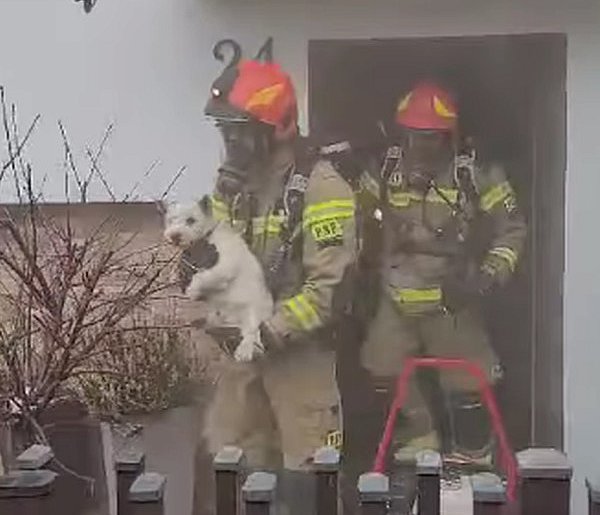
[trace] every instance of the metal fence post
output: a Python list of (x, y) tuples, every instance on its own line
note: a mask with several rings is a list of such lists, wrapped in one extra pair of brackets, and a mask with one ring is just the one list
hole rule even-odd
[(38, 470), (43, 468), (54, 458), (54, 454), (52, 450), (49, 446), (34, 444), (21, 453), (16, 459), (16, 465), (19, 470)]
[(473, 494), (473, 515), (502, 515), (506, 501), (506, 490), (501, 480), (497, 475), (489, 473), (480, 473), (471, 477), (471, 482)]
[(417, 486), (418, 502), (418, 515), (440, 515), (440, 478), (442, 467), (442, 460), (441, 455), (437, 452), (429, 450), (417, 452), (416, 459)]
[(130, 511), (131, 515), (164, 515), (164, 496), (166, 481), (165, 477), (160, 474), (150, 472), (139, 475), (132, 485), (129, 491)]
[(53, 509), (54, 487), (57, 474), (48, 470), (17, 470), (0, 477), (0, 513), (14, 515), (58, 515), (62, 512)]
[(274, 515), (274, 507), (277, 484), (277, 477), (273, 474), (262, 472), (256, 472), (249, 475), (242, 488), (242, 493), (245, 505), (245, 515)]
[(315, 452), (313, 459), (314, 468), (316, 475), (316, 515), (336, 515), (338, 511), (339, 470), (340, 462), (340, 455), (339, 451), (331, 447), (323, 447)]
[(394, 454), (394, 468), (393, 472), (390, 476), (390, 503), (389, 507), (392, 512), (408, 513), (411, 511), (417, 497), (416, 464), (416, 457), (418, 449), (411, 447), (400, 447)]
[(31, 515), (44, 514), (52, 515), (62, 513), (59, 507), (62, 499), (57, 499), (61, 492), (57, 491), (58, 475), (53, 471), (44, 469), (54, 457), (54, 453), (50, 447), (36, 444), (29, 447), (16, 458), (15, 464), (18, 470), (9, 473), (0, 479), (1, 489), (0, 496), (5, 499), (0, 505), (0, 513), (4, 513), (4, 505), (8, 506), (5, 513), (15, 513)]
[(115, 458), (115, 469), (117, 476), (117, 510), (118, 515), (129, 515), (130, 510), (129, 497), (130, 488), (138, 476), (144, 472), (145, 464), (145, 456), (143, 452), (135, 450), (125, 450), (117, 454)]
[(239, 502), (240, 490), (240, 474), (244, 458), (242, 450), (236, 447), (224, 447), (215, 457), (213, 461), (213, 466), (215, 473), (216, 497), (216, 515), (237, 515)]
[(572, 474), (572, 468), (564, 454), (554, 449), (540, 448), (531, 448), (518, 453), (517, 458), (521, 479), (521, 499), (522, 513), (528, 515), (569, 515), (570, 505), (570, 482)]
[(361, 508), (361, 515), (386, 515), (388, 511), (390, 490), (389, 479), (386, 475), (372, 472), (361, 475), (358, 482), (359, 499)]
[(600, 478), (592, 480), (586, 479), (586, 484), (588, 492), (589, 515), (600, 515)]

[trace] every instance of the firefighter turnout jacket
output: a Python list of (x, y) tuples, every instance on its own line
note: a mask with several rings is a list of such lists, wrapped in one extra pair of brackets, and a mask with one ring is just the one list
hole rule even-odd
[[(301, 339), (327, 327), (344, 308), (349, 301), (349, 277), (356, 258), (355, 200), (353, 190), (328, 160), (317, 160), (308, 176), (301, 220), (296, 228), (290, 253), (280, 272), (282, 276), (279, 281), (282, 285), (277, 293), (275, 314), (268, 324), (282, 342)], [(285, 196), (286, 184), (294, 167), (295, 157), (292, 148), (283, 148), (275, 155), (271, 169), (252, 176), (246, 197), (227, 200), (216, 190), (212, 197), (214, 217), (227, 221), (242, 234), (261, 263), (266, 266), (285, 238), (288, 215)]]
[[(489, 273), (499, 285), (504, 284), (515, 270), (524, 247), (526, 225), (517, 205), (516, 197), (504, 171), (499, 165), (482, 167), (460, 155), (446, 173), (436, 177), (430, 187), (417, 190), (407, 185), (400, 162), (384, 183), (378, 171), (365, 171), (361, 178), (361, 200), (368, 211), (379, 209), (384, 218), (383, 227), (384, 248), (381, 261), (382, 285), (400, 313), (407, 315), (432, 314), (441, 311), (443, 299), (442, 285), (451, 274), (465, 276), (475, 268)], [(466, 183), (457, 179), (457, 170), (459, 166), (468, 171)]]

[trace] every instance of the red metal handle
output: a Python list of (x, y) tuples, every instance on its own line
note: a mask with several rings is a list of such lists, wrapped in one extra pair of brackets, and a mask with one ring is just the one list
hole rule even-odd
[(518, 477), (518, 470), (515, 457), (507, 437), (502, 417), (494, 394), (485, 374), (479, 365), (466, 359), (444, 358), (433, 357), (419, 358), (412, 357), (405, 360), (404, 366), (397, 380), (395, 393), (382, 437), (379, 443), (372, 471), (381, 473), (385, 472), (385, 460), (390, 448), (398, 415), (405, 403), (408, 392), (409, 381), (416, 368), (433, 368), (441, 370), (462, 369), (478, 381), (478, 387), (482, 400), (490, 415), (493, 429), (499, 443), (499, 460), (507, 478), (507, 496), (509, 501), (514, 501), (516, 496), (516, 489)]

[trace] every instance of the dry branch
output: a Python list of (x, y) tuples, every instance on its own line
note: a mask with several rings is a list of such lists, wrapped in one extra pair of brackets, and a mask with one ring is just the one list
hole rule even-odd
[[(155, 358), (160, 355), (162, 363), (169, 363), (165, 356), (176, 351), (174, 343), (183, 332), (179, 322), (170, 319), (159, 324), (151, 321), (139, 322), (142, 313), (151, 314), (158, 298), (167, 298), (172, 290), (172, 279), (176, 255), (162, 244), (139, 245), (137, 233), (126, 234), (118, 217), (109, 208), (106, 216), (91, 228), (78, 228), (71, 216), (69, 181), (73, 178), (78, 186), (81, 203), (86, 203), (89, 184), (95, 176), (99, 179), (114, 202), (115, 196), (99, 164), (104, 147), (112, 131), (112, 125), (107, 129), (96, 153), (87, 148), (90, 170), (82, 180), (75, 163), (65, 127), (58, 122), (64, 150), (65, 198), (67, 203), (64, 214), (51, 216), (44, 211), (43, 192), (36, 191), (33, 172), (23, 153), (40, 116), (34, 119), (22, 140), (18, 136), (16, 107), (8, 109), (3, 91), (0, 87), (0, 99), (8, 158), (0, 170), (0, 180), (11, 169), (19, 204), (0, 211), (0, 364), (0, 400), (8, 400), (19, 415), (34, 426), (41, 413), (56, 399), (75, 388), (92, 399), (103, 398), (102, 406), (122, 407), (126, 401), (107, 403), (107, 393), (128, 391), (136, 394), (139, 403), (148, 398), (152, 383), (158, 376), (150, 370), (131, 363), (132, 359), (142, 359), (145, 365), (152, 364), (158, 371), (162, 365)], [(185, 168), (181, 168), (170, 183), (169, 190), (181, 176)], [(155, 356), (145, 355), (154, 340)], [(130, 385), (125, 391), (114, 384)], [(133, 372), (139, 381), (134, 387)], [(150, 346), (140, 350), (140, 342)], [(108, 390), (92, 392), (94, 387)], [(160, 338), (168, 337), (169, 346)], [(156, 167), (153, 163), (146, 176)], [(128, 351), (131, 358), (123, 361)], [(125, 363), (129, 368), (118, 368)]]

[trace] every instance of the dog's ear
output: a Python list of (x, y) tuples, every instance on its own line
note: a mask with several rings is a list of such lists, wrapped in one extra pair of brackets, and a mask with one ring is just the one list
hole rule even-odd
[(210, 217), (212, 216), (212, 204), (211, 199), (209, 195), (204, 195), (198, 202), (199, 205), (202, 212), (205, 216)]

